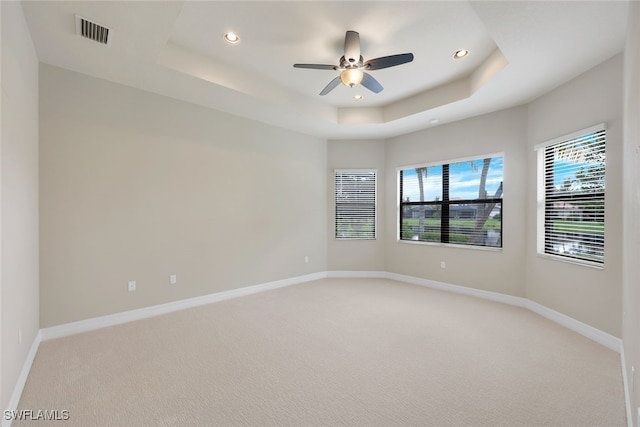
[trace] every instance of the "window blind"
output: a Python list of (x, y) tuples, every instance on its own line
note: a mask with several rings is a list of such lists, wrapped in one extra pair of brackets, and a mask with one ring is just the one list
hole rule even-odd
[(340, 239), (376, 239), (376, 170), (335, 170), (335, 238)]
[(602, 127), (584, 134), (541, 147), (542, 153), (542, 166), (544, 197), (539, 214), (544, 217), (542, 230), (538, 230), (539, 236), (543, 238), (542, 253), (598, 264), (604, 263), (605, 188), (606, 142), (606, 130)]

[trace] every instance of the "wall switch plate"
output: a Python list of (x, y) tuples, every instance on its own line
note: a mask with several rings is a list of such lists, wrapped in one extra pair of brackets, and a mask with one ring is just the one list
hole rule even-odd
[(128, 284), (128, 290), (129, 292), (137, 290), (136, 289), (136, 281), (129, 281)]
[(176, 284), (177, 282), (177, 275), (170, 275), (170, 284)]
[(307, 263), (309, 262), (309, 257), (307, 256), (306, 255), (304, 259), (306, 264)]
[(440, 264), (441, 269), (445, 269), (446, 267), (446, 263), (445, 261), (441, 261)]

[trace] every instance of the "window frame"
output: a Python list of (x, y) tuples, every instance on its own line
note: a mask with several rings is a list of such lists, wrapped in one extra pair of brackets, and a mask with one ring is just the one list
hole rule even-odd
[[(484, 199), (479, 199), (451, 200), (443, 198), (439, 201), (411, 202), (402, 202), (402, 171), (420, 168), (425, 168), (439, 166), (443, 166), (443, 182), (445, 173), (444, 169), (445, 165), (448, 167), (453, 164), (481, 160), (488, 158), (501, 158), (503, 162), (502, 173), (502, 185), (504, 185), (505, 165), (505, 152), (495, 152), (486, 154), (457, 158), (449, 160), (445, 160), (414, 164), (396, 167), (396, 176), (397, 180), (396, 187), (397, 193), (396, 220), (396, 241), (402, 243), (424, 245), (453, 247), (477, 250), (496, 251), (502, 251), (504, 242), (504, 186), (500, 198), (488, 197)], [(448, 209), (452, 206), (466, 203), (471, 204), (494, 203), (500, 203), (500, 246), (493, 246), (459, 243), (443, 242), (442, 233), (440, 241), (427, 241), (404, 239), (402, 237), (402, 207), (408, 205), (442, 205), (441, 218), (443, 218), (445, 210), (444, 205), (446, 203)], [(445, 181), (442, 184), (444, 194)]]
[[(371, 168), (365, 168), (361, 169), (334, 169), (334, 239), (338, 241), (366, 241), (377, 240), (377, 235), (378, 229), (377, 225), (378, 199), (378, 170)], [(373, 235), (365, 237), (351, 236), (338, 236), (339, 226), (339, 205), (343, 205), (345, 203), (339, 203), (338, 198), (338, 174), (348, 175), (351, 174), (356, 175), (369, 174), (373, 174), (374, 181), (373, 202)], [(369, 205), (371, 203), (361, 203)]]
[[(537, 197), (536, 228), (536, 253), (538, 257), (573, 264), (600, 269), (604, 269), (606, 262), (606, 193), (606, 174), (607, 128), (604, 122), (534, 145), (536, 156), (537, 185), (536, 189)], [(574, 256), (547, 252), (547, 236), (549, 224), (547, 204), (547, 182), (549, 178), (545, 171), (546, 166), (545, 155), (548, 147), (565, 143), (597, 132), (604, 132), (604, 147), (605, 157), (603, 174), (605, 182), (605, 187), (602, 193), (602, 198), (592, 198), (596, 200), (602, 200), (603, 235), (602, 242), (602, 261), (596, 261)], [(553, 201), (561, 201), (562, 197), (554, 196)], [(576, 196), (568, 196), (567, 199), (574, 198)]]

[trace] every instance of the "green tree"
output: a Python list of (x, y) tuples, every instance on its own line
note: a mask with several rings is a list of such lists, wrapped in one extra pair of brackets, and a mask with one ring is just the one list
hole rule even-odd
[[(472, 236), (470, 240), (471, 244), (484, 244), (484, 227), (491, 213), (495, 207), (497, 203), (486, 203), (478, 206), (475, 225)], [(484, 158), (482, 167), (478, 193), (478, 199), (487, 199), (488, 197), (486, 187), (486, 183), (488, 172), (490, 168), (491, 158)], [(492, 198), (499, 198), (502, 196), (503, 184), (501, 183)], [(477, 168), (474, 163), (474, 169), (477, 170)]]
[[(425, 195), (424, 192), (424, 186), (423, 177), (426, 181), (427, 175), (427, 167), (421, 167), (415, 169), (418, 180), (419, 192), (420, 202), (424, 202)], [(425, 205), (421, 205), (420, 207), (419, 226), (418, 230), (421, 235), (424, 231), (425, 217), (425, 213), (426, 209)]]
[[(604, 177), (606, 155), (604, 139), (600, 139), (597, 133), (586, 135), (578, 140), (572, 141), (572, 143), (564, 144), (553, 147), (553, 156), (556, 161), (565, 161), (574, 163), (580, 165), (573, 178), (566, 178), (561, 187), (557, 190), (567, 190), (585, 192), (602, 192), (605, 188), (605, 175)], [(570, 180), (571, 186), (567, 185)]]
[[(591, 195), (595, 193), (604, 193), (606, 185), (605, 180), (605, 166), (606, 156), (604, 139), (596, 133), (585, 135), (585, 136), (568, 144), (563, 144), (553, 148), (553, 159), (576, 164), (577, 168), (573, 177), (566, 178), (560, 186), (556, 186), (555, 191), (559, 193), (569, 193)], [(604, 207), (604, 199), (591, 199), (588, 195), (586, 199), (571, 202), (582, 210), (581, 219), (589, 221), (603, 221), (602, 214)]]

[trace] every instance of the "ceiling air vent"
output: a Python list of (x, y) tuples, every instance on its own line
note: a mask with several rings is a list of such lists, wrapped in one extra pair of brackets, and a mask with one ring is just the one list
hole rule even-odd
[(75, 15), (76, 21), (76, 34), (77, 34), (83, 37), (108, 46), (111, 44), (111, 29), (86, 19), (78, 15)]

